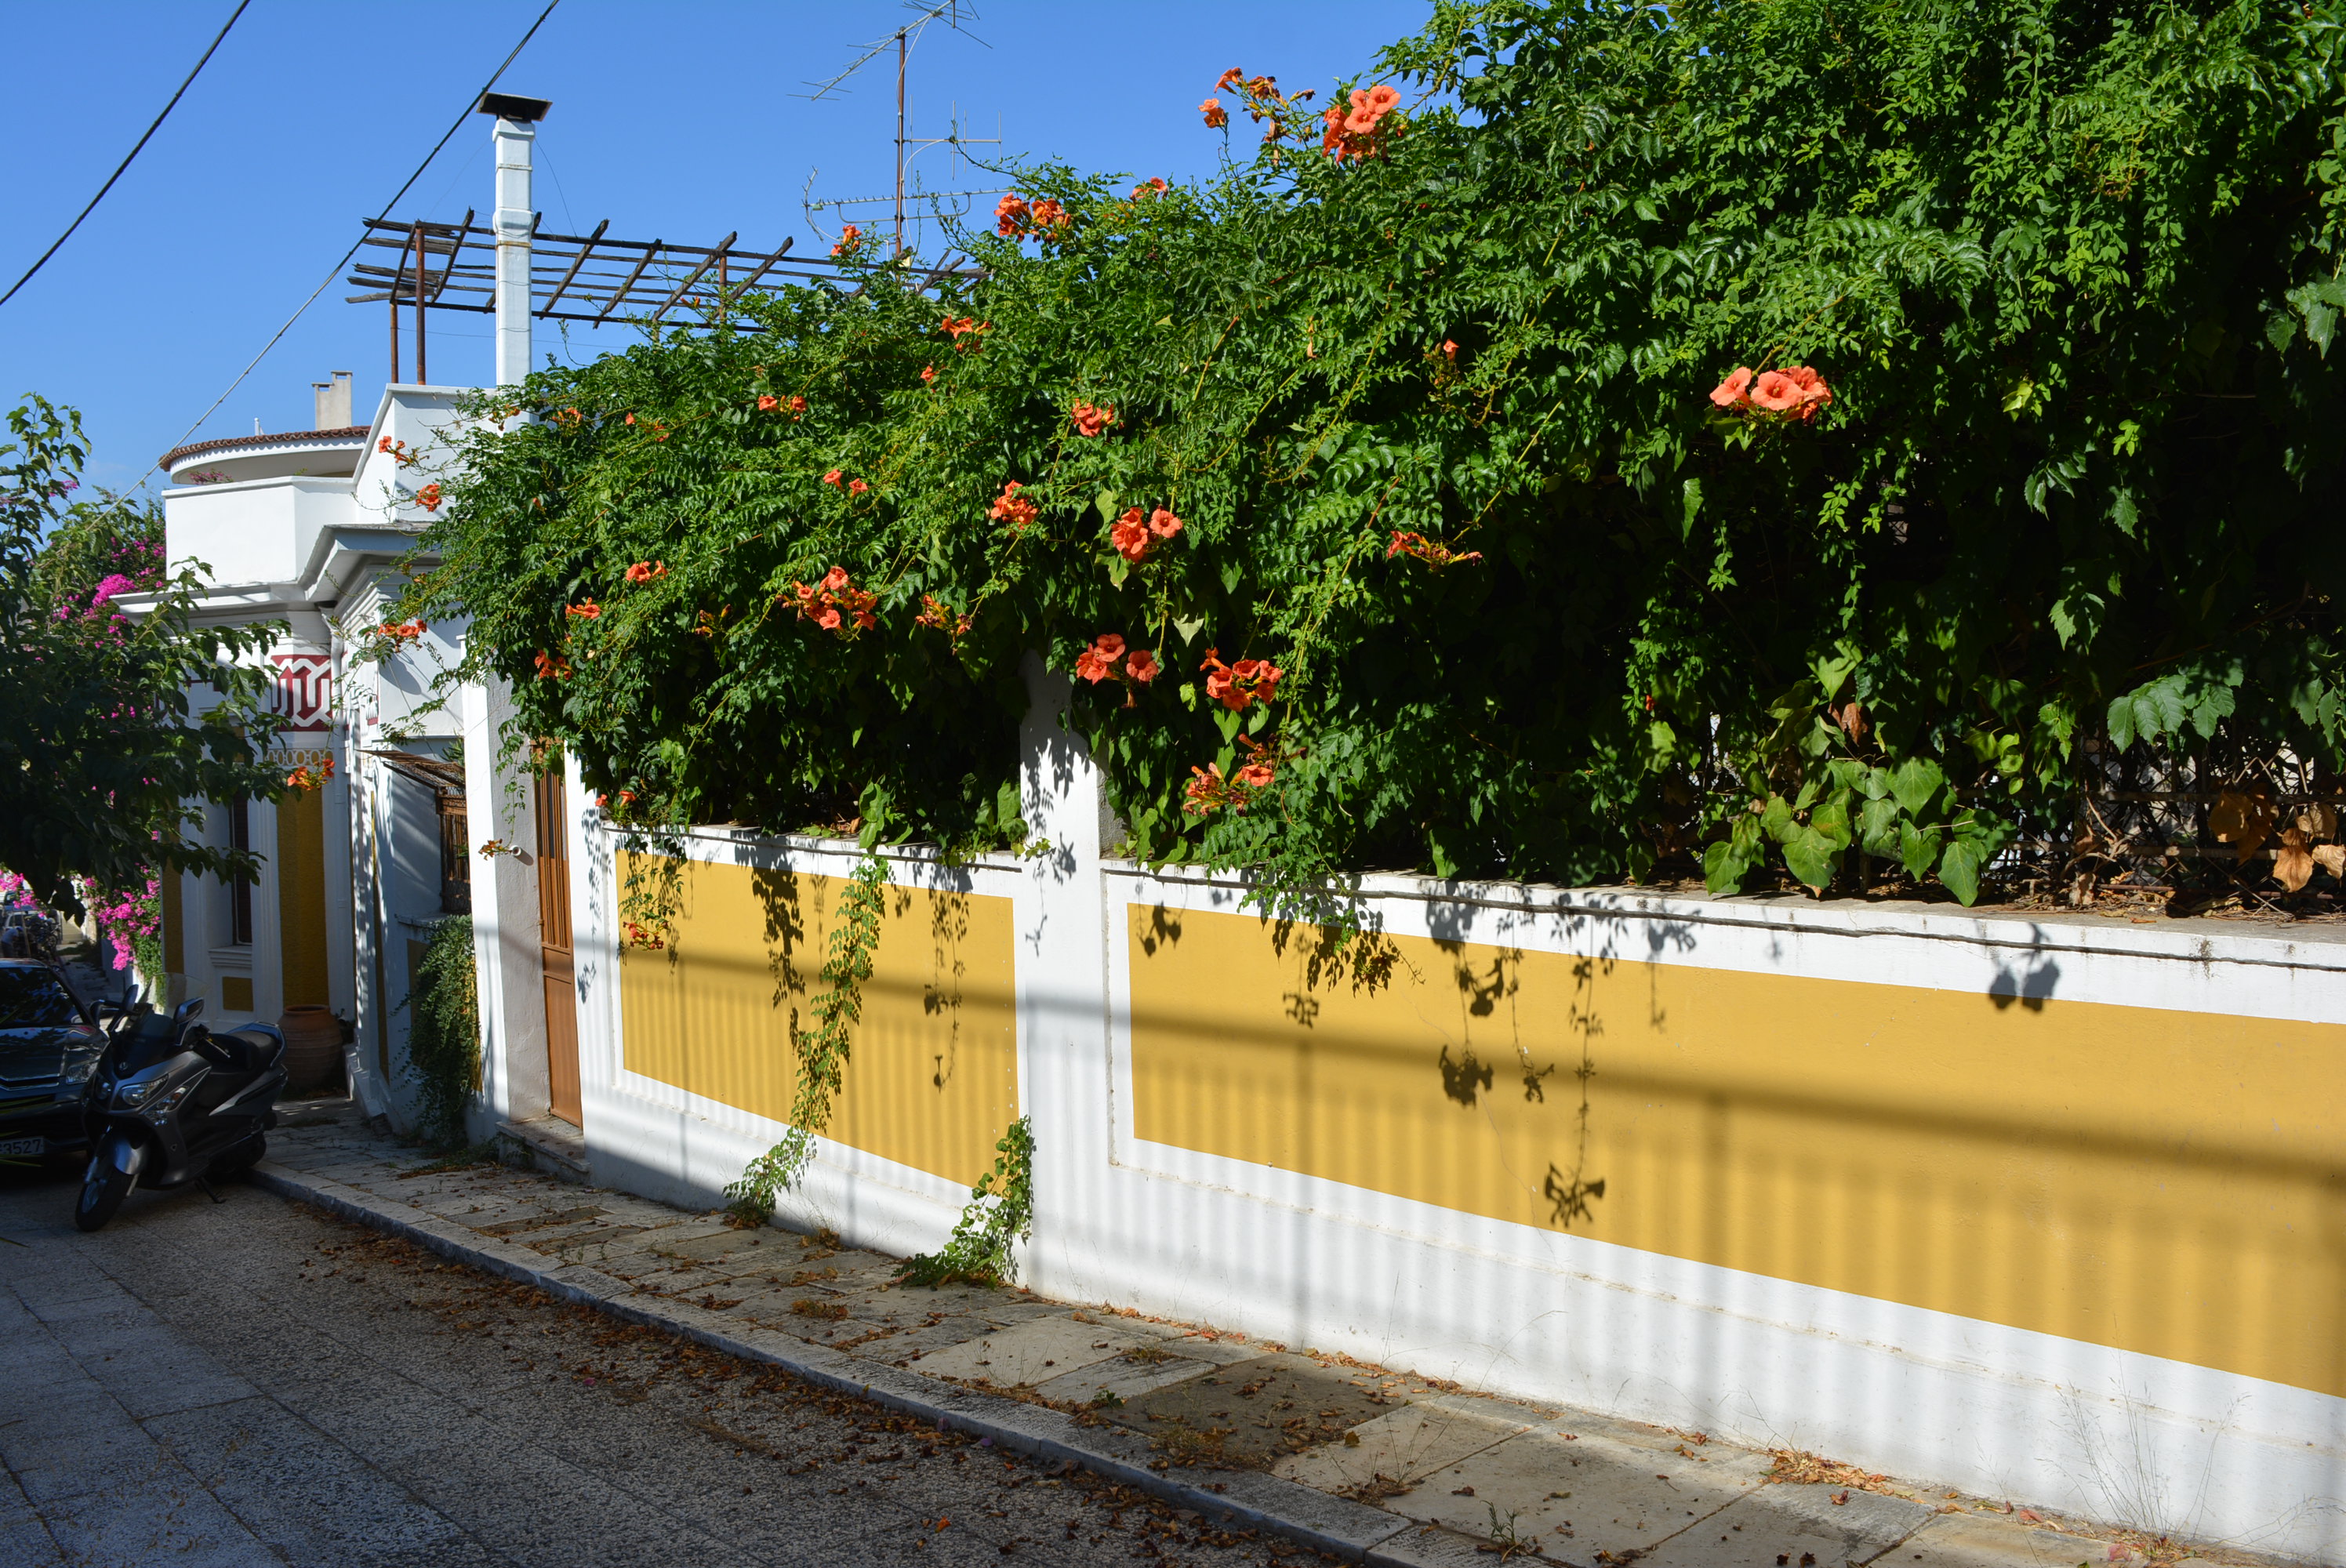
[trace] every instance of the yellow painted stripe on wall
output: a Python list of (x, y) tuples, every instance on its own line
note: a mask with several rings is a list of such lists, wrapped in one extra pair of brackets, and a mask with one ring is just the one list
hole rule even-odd
[[(827, 1136), (966, 1187), (993, 1166), (995, 1142), (1018, 1115), (1012, 906), (1007, 899), (890, 887), (872, 978), (862, 984), (862, 1014)], [(808, 1003), (824, 988), (820, 975), (842, 879), (687, 861), (680, 875), (681, 906), (667, 949), (623, 949), (620, 973), (625, 1066), (630, 1071), (779, 1122), (788, 1120), (798, 1074), (788, 1026), (793, 1012), (811, 1028)], [(623, 878), (645, 861), (621, 857)]]
[(280, 937), (283, 1005), (330, 1005), (326, 941), (323, 789), (291, 791), (276, 807), (276, 864), (279, 879)]
[(1256, 917), (1133, 907), (1129, 927), (1136, 1129), (1140, 1138), (1290, 1170), (1477, 1215), (2346, 1396), (2346, 1027), (2057, 1001), (2034, 1004), (1958, 992), (1590, 958), (1401, 937), (1391, 984), (1372, 994), (1316, 964), (1308, 931), (1281, 941)]

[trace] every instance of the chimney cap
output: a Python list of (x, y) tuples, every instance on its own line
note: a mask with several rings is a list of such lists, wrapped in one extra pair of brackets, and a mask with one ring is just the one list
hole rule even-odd
[(489, 114), (500, 118), (531, 124), (542, 120), (551, 109), (551, 100), (491, 92), (483, 94), (476, 107), (476, 112)]

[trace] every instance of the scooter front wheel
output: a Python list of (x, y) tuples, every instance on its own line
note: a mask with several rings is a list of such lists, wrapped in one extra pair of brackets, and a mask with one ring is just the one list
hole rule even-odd
[(101, 1152), (93, 1157), (86, 1174), (74, 1217), (77, 1230), (95, 1233), (110, 1220), (135, 1184), (136, 1175), (119, 1168)]

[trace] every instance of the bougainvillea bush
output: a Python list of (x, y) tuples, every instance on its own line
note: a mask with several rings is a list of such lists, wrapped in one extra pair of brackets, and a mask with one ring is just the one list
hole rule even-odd
[[(159, 511), (119, 496), (72, 501), (87, 453), (77, 414), (31, 396), (8, 414), (8, 440), (0, 441), (0, 862), (23, 877), (40, 903), (78, 911), (94, 886), (107, 922), (138, 937), (157, 869), (252, 874), (255, 854), (195, 842), (204, 802), (280, 794), (282, 778), (264, 767), (260, 753), (280, 721), (266, 713), (266, 677), (255, 663), (281, 626), (216, 627), (195, 624), (199, 579), (192, 566), (165, 570)], [(135, 616), (115, 601), (134, 594), (145, 596)], [(140, 962), (159, 973), (152, 945)]]
[(1137, 856), (1251, 867), (1289, 898), (1368, 867), (1578, 882), (1698, 865), (1715, 889), (1781, 874), (1820, 890), (1892, 876), (1976, 897), (1982, 865), (2016, 833), (2057, 826), (2088, 772), (2128, 748), (2243, 745), (2339, 764), (2340, 365), (2328, 358), (2345, 295), (2339, 2), (2149, 7), (2045, 1), (1535, 5), (1438, 5), (1427, 29), (1322, 98), (1234, 68), (1163, 134), (1229, 137), (1225, 174), (1197, 187), (1035, 166), (969, 249), (984, 276), (937, 279), (848, 239), (843, 280), (753, 301), (762, 331), (667, 337), (495, 394), (454, 469), (411, 615), (472, 615), (471, 658), (515, 685), (515, 737), (558, 736), (623, 821), (836, 825), (967, 846), (1016, 839), (1014, 762), (1028, 651), (1066, 677)]

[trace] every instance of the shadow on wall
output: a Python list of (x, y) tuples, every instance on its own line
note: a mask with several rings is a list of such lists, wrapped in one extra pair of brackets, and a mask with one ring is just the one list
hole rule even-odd
[[(1137, 1137), (1526, 1226), (2346, 1395), (2346, 1159), (2336, 1134), (2346, 1070), (2346, 1028), (2058, 1001), (2051, 959), (2000, 976), (1990, 995), (1649, 962), (1605, 951), (1624, 925), (1582, 913), (1540, 917), (1558, 952), (1454, 938), (1378, 937), (1391, 951), (1364, 975), (1331, 958), (1324, 935), (1239, 913), (1129, 908), (1134, 1125)], [(1688, 952), (1698, 934), (1683, 925), (1660, 940)]]
[[(1010, 900), (974, 894), (964, 875), (946, 872), (942, 886), (887, 888), (880, 939), (827, 1137), (968, 1187), (992, 1165), (995, 1142), (1018, 1115)], [(619, 962), (626, 1069), (780, 1124), (788, 1121), (799, 1078), (793, 1031), (812, 1026), (808, 1004), (829, 985), (822, 973), (842, 879), (765, 867), (688, 862), (676, 870), (681, 901), (667, 949), (624, 949)]]

